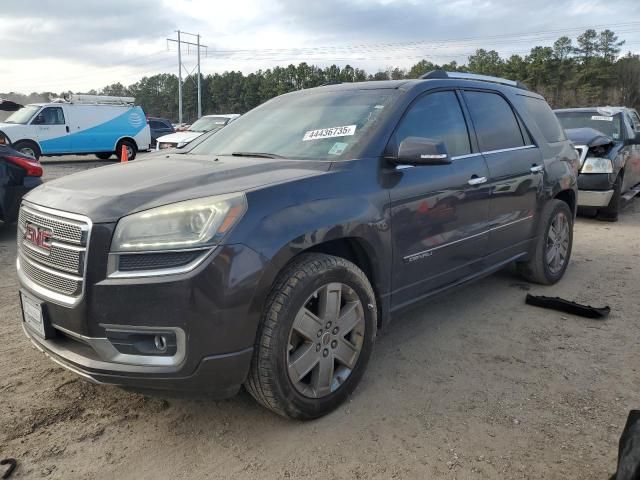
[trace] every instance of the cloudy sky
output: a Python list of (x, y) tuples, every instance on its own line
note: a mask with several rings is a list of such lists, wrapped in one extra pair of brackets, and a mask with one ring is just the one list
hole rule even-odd
[[(557, 37), (564, 35), (574, 38), (587, 28), (612, 29), (626, 42), (623, 51), (640, 52), (640, 0), (401, 0), (142, 0), (3, 0), (0, 12), (0, 92), (87, 90), (119, 81), (129, 85), (145, 75), (177, 71), (175, 44), (168, 52), (166, 38), (174, 36), (177, 29), (202, 34), (202, 43), (209, 46), (201, 67), (205, 74), (235, 69), (248, 73), (262, 68), (304, 61), (316, 64), (348, 64), (373, 72), (390, 66), (406, 68), (424, 58), (439, 64), (454, 60), (464, 64), (467, 56), (478, 48), (494, 48), (504, 56), (527, 53), (534, 45), (551, 45)], [(194, 51), (184, 56), (187, 66), (195, 65)]]

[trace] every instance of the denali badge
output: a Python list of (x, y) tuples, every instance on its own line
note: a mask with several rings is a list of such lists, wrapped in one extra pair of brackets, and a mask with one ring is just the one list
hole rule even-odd
[(51, 240), (53, 233), (51, 229), (40, 227), (34, 224), (26, 223), (26, 226), (24, 236), (24, 240), (36, 246), (48, 251), (51, 249)]

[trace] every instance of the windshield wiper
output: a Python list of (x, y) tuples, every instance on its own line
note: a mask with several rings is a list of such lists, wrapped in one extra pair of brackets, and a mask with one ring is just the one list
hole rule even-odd
[(276, 154), (261, 152), (234, 152), (230, 155), (235, 156), (253, 157), (262, 158), (268, 158), (277, 159), (286, 158), (284, 157)]

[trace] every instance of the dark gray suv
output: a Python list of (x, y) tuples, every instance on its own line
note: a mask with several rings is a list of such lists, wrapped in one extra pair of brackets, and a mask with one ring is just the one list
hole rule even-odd
[(138, 162), (104, 167), (51, 181), (26, 195), (20, 211), (17, 264), (26, 333), (36, 346), (61, 365), (92, 381), (145, 389), (199, 390), (228, 397), (243, 385), (261, 404), (282, 415), (305, 419), (321, 416), (338, 406), (355, 387), (365, 371), (377, 333), (407, 306), (516, 262), (524, 277), (549, 285), (563, 277), (571, 253), (578, 156), (544, 99), (514, 81), (436, 71), (416, 80), (331, 85), (280, 96), (247, 113), (221, 131), (201, 137), (182, 150), (165, 152)]

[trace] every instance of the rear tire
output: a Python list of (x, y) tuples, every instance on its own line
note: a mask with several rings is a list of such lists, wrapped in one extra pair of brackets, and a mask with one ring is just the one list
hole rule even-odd
[(128, 153), (128, 160), (130, 161), (135, 159), (137, 151), (137, 146), (132, 141), (128, 140), (121, 140), (118, 144), (116, 148), (116, 154), (119, 161), (122, 161), (122, 146), (126, 146)]
[(112, 157), (113, 153), (111, 152), (104, 152), (102, 153), (97, 153), (96, 156), (99, 159), (103, 160), (107, 160)]
[(600, 209), (597, 216), (598, 220), (613, 222), (618, 221), (619, 212), (622, 200), (622, 190), (623, 174), (620, 172), (614, 183), (614, 190), (613, 195), (607, 207)]
[(19, 141), (11, 146), (14, 150), (18, 151), (23, 154), (39, 160), (41, 153), (40, 149), (37, 144), (31, 141)]
[(301, 254), (279, 275), (266, 302), (258, 332), (249, 375), (244, 386), (260, 404), (280, 415), (291, 418), (307, 420), (325, 415), (340, 405), (356, 387), (365, 370), (373, 348), (377, 325), (377, 312), (374, 292), (365, 274), (354, 264), (344, 259), (324, 254)]
[(573, 236), (573, 214), (568, 204), (560, 200), (554, 199), (548, 202), (541, 213), (535, 245), (529, 261), (517, 263), (518, 272), (528, 281), (546, 285), (554, 284), (562, 278), (569, 263), (572, 248)]

